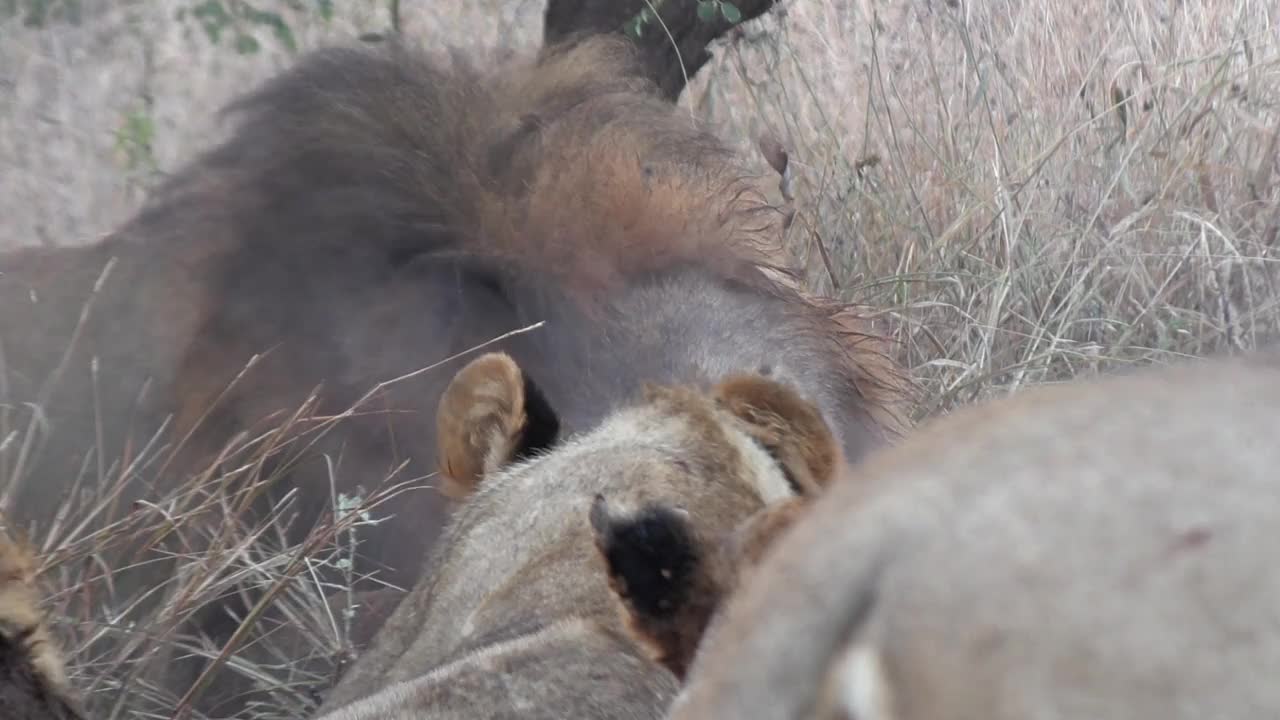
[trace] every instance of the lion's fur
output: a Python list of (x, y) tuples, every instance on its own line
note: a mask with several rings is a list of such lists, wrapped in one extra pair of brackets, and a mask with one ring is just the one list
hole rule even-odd
[(603, 497), (598, 498), (591, 517), (597, 543), (627, 632), (652, 657), (683, 681), (700, 645), (707, 627), (727, 599), (751, 573), (767, 549), (804, 514), (814, 498), (810, 496), (797, 496), (767, 504), (725, 535), (710, 534), (696, 519), (657, 502), (628, 515), (614, 516)]
[[(202, 470), (237, 432), (252, 435), (293, 412), (319, 387), (315, 416), (346, 411), (375, 386), (536, 321), (546, 326), (501, 342), (546, 393), (569, 432), (589, 428), (645, 382), (709, 384), (729, 373), (766, 367), (814, 401), (839, 435), (844, 455), (856, 459), (905, 427), (905, 382), (856, 308), (805, 295), (786, 271), (779, 221), (755, 180), (712, 134), (654, 92), (621, 41), (598, 38), (543, 53), (538, 60), (492, 69), (442, 66), (406, 46), (322, 49), (232, 106), (236, 132), (166, 182), (136, 217), (111, 236), (87, 248), (25, 249), (0, 257), (0, 337), (4, 349), (5, 405), (13, 418), (39, 402), (45, 443), (10, 505), (16, 521), (47, 524), (78, 477), (118, 476), (159, 428), (180, 452), (171, 463), (152, 461), (135, 468), (116, 506), (173, 489), (189, 472)], [(332, 492), (366, 491), (407, 460), (396, 481), (423, 477), (435, 468), (433, 412), (452, 367), (385, 386), (365, 407), (315, 443), (269, 498), (299, 487), (296, 529), (300, 533), (326, 508)], [(421, 488), (398, 496), (392, 519), (363, 531), (362, 557), (391, 582), (409, 588), (447, 515), (443, 496)], [(59, 361), (102, 266), (115, 262), (52, 395), (39, 390)], [(123, 595), (160, 582), (153, 576), (111, 586)], [(337, 462), (333, 488), (324, 455)], [(167, 522), (159, 512), (139, 522)], [(101, 456), (87, 454), (101, 439)]]
[(766, 505), (727, 530), (722, 526), (708, 525), (682, 508), (654, 501), (632, 511), (615, 512), (606, 496), (596, 496), (590, 516), (594, 537), (627, 631), (652, 657), (683, 680), (708, 625), (723, 603), (749, 575), (772, 543), (801, 518), (809, 506), (846, 468), (846, 462), (831, 431), (818, 411), (790, 388), (757, 375), (738, 374), (725, 379), (712, 390), (718, 406), (744, 421), (739, 427), (777, 461), (795, 495), (769, 499)]
[[(767, 420), (772, 431), (793, 420), (797, 434), (808, 432), (813, 411), (782, 386), (761, 378), (755, 383), (735, 381), (714, 392), (683, 386), (653, 386), (609, 415), (596, 429), (560, 440), (516, 462), (488, 464), (439, 543), (429, 572), (384, 627), (371, 650), (352, 668), (321, 709), (326, 720), (381, 717), (482, 718), (518, 714), (530, 718), (597, 717), (657, 718), (676, 691), (678, 678), (618, 609), (617, 578), (606, 566), (623, 562), (627, 579), (646, 578), (632, 600), (654, 599), (664, 607), (668, 590), (684, 604), (703, 588), (685, 586), (681, 549), (698, 550), (679, 535), (665, 544), (643, 531), (631, 534), (622, 520), (651, 505), (679, 509), (698, 533), (723, 538), (760, 510), (803, 492), (788, 479), (799, 473), (792, 453), (773, 453), (755, 438), (765, 411), (779, 410)], [(494, 407), (516, 412), (525, 379), (508, 356), (485, 356), (464, 367), (445, 396), (473, 399), (478, 413), (460, 402), (454, 405), (466, 422), (448, 421), (452, 431), (478, 439), (469, 452), (480, 458), (510, 458), (523, 439), (490, 430), (511, 425), (494, 421)], [(496, 406), (488, 401), (496, 396), (510, 399)], [(817, 431), (835, 444), (825, 426)]]
[(707, 632), (671, 720), (818, 718), (1000, 720), (1051, 718), (1256, 718), (1280, 714), (1280, 576), (1274, 556), (1280, 545), (1280, 354), (1261, 353), (1244, 359), (1215, 359), (1036, 389), (931, 421), (897, 446), (871, 455), (846, 481), (835, 484), (773, 548)]
[(0, 716), (8, 720), (80, 720), (79, 700), (74, 696), (68, 684), (61, 652), (46, 624), (35, 582), (35, 561), (28, 548), (6, 536), (0, 530)]

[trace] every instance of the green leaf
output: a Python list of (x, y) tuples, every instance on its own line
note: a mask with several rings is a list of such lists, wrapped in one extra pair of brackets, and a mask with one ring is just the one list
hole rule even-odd
[(238, 53), (242, 55), (254, 54), (258, 52), (260, 48), (260, 44), (253, 36), (246, 34), (238, 34), (235, 43), (235, 48)]
[(316, 0), (319, 12), (322, 18), (327, 21), (332, 19), (334, 9), (332, 0)]
[(736, 24), (742, 20), (742, 16), (741, 12), (737, 6), (730, 2), (720, 2), (720, 10), (722, 15), (726, 21), (732, 24)]
[(155, 161), (152, 148), (155, 135), (155, 126), (146, 108), (141, 108), (130, 112), (126, 115), (122, 124), (115, 132), (115, 149), (124, 157), (128, 170), (133, 171), (155, 169)]
[(191, 13), (200, 23), (212, 43), (217, 44), (221, 36), (221, 31), (229, 25), (231, 20), (230, 14), (219, 0), (205, 0), (192, 9)]
[(697, 15), (699, 19), (705, 22), (710, 22), (715, 19), (717, 12), (717, 3), (713, 0), (699, 0), (697, 11)]

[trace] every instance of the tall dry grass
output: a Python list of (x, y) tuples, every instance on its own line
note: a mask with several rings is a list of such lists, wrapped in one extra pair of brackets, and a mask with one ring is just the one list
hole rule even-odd
[(1034, 383), (1061, 380), (1111, 367), (1237, 350), (1268, 343), (1280, 327), (1276, 288), (1280, 190), (1276, 177), (1280, 116), (1280, 5), (1252, 0), (1118, 3), (1101, 1), (845, 2), (794, 2), (729, 43), (685, 100), (695, 113), (712, 119), (742, 143), (764, 131), (790, 149), (798, 214), (792, 238), (809, 259), (814, 283), (887, 309), (903, 358), (925, 385), (927, 414)]
[[(314, 396), (289, 413), (243, 431), (227, 443), (214, 462), (171, 490), (153, 492), (131, 506), (120, 501), (128, 483), (173, 487), (158, 481), (183, 444), (162, 429), (139, 448), (103, 448), (91, 454), (61, 512), (47, 523), (30, 528), (11, 528), (0, 521), (0, 531), (18, 533), (38, 550), (49, 615), (70, 659), (70, 681), (84, 695), (93, 718), (200, 718), (191, 708), (212, 682), (237, 677), (245, 690), (262, 693), (239, 718), (308, 718), (337, 676), (356, 656), (351, 630), (367, 611), (356, 587), (378, 584), (375, 576), (358, 575), (353, 562), (362, 529), (394, 513), (396, 496), (407, 491), (430, 491), (432, 477), (373, 477), (366, 493), (353, 497), (330, 491), (329, 509), (302, 539), (286, 537), (282, 523), (292, 519), (301, 498), (293, 491), (273, 497), (266, 513), (259, 509), (285, 471), (327, 433), (341, 431), (341, 422), (355, 413), (376, 412), (373, 394), (340, 415), (318, 415)], [(209, 602), (237, 597), (242, 602), (232, 606), (234, 634), (223, 644), (193, 633), (188, 622)], [(177, 694), (151, 681), (156, 664), (197, 657), (215, 661), (187, 692)], [(142, 570), (143, 563), (173, 562), (168, 580), (127, 591), (121, 575)], [(16, 444), (48, 432), (40, 426), (11, 429), (5, 441)], [(6, 465), (0, 469), (0, 488), (22, 483), (21, 467)], [(332, 471), (342, 458), (328, 458)]]
[[(1249, 0), (1142, 2), (792, 0), (722, 45), (681, 103), (755, 158), (754, 138), (765, 132), (786, 147), (797, 214), (790, 233), (816, 287), (876, 306), (924, 391), (923, 415), (1026, 386), (1124, 366), (1254, 347), (1274, 340), (1279, 326), (1276, 245), (1280, 229), (1277, 146), (1280, 141), (1280, 5)], [(141, 450), (108, 449), (104, 462), (86, 469), (79, 491), (62, 516), (39, 532), (58, 630), (71, 643), (73, 681), (107, 704), (109, 717), (169, 717), (181, 701), (137, 680), (160, 646), (224, 660), (223, 672), (233, 672), (272, 692), (250, 717), (303, 717), (316, 705), (316, 691), (352, 657), (349, 628), (360, 612), (347, 568), (360, 528), (394, 506), (395, 494), (430, 478), (390, 478), (364, 498), (332, 497), (330, 517), (307, 539), (289, 541), (269, 521), (243, 521), (242, 505), (272, 482), (267, 459), (286, 459), (334, 423), (305, 405), (276, 427), (249, 428), (227, 447), (221, 468), (134, 508), (112, 502), (123, 480), (159, 472), (177, 439), (161, 438)], [(20, 41), (45, 54), (11, 66), (14, 95), (0, 99), (0, 155), (15, 161), (2, 171), (0, 243), (49, 241), (84, 241), (137, 204), (136, 179), (110, 165), (114, 141), (80, 121), (113, 126), (131, 104), (94, 116), (83, 97), (107, 103), (112, 80), (90, 72), (98, 44), (27, 34)], [(182, 66), (163, 65), (152, 75), (124, 74), (154, 102), (161, 173), (212, 139), (207, 112), (267, 66), (246, 67), (204, 48)], [(254, 646), (217, 647), (177, 631), (194, 606), (245, 584), (268, 592), (274, 615), (251, 611), (244, 624), (269, 625)], [(110, 549), (141, 537), (173, 547), (180, 571), (149, 598), (110, 597), (102, 561)], [(475, 10), (403, 4), (430, 19), (419, 23), (423, 43), (458, 42), (485, 33), (485, 42), (530, 48), (541, 27), (490, 24)], [(0, 459), (6, 459), (42, 426), (23, 421), (0, 436)], [(228, 520), (212, 537), (188, 519), (210, 509)], [(485, 0), (526, 18), (538, 17), (529, 0)], [(288, 517), (297, 498), (285, 496), (271, 516)], [(314, 29), (306, 46), (342, 37)], [(75, 173), (77, 158), (95, 157), (92, 173)], [(76, 94), (82, 79), (93, 94)]]

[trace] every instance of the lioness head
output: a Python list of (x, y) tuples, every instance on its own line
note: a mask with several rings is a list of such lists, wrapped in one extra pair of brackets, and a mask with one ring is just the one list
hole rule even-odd
[[(635, 476), (625, 488), (594, 493), (588, 517), (612, 590), (617, 594), (625, 626), (655, 659), (681, 677), (710, 617), (739, 574), (799, 512), (803, 498), (816, 494), (834, 475), (841, 461), (836, 440), (817, 409), (788, 387), (759, 375), (734, 375), (705, 393), (679, 388), (648, 388), (642, 402), (581, 442), (557, 449), (556, 472)], [(517, 474), (534, 474), (537, 456), (552, 448), (559, 423), (539, 391), (508, 355), (494, 353), (476, 359), (458, 374), (440, 403), (438, 420), (445, 493), (458, 500), (467, 497), (484, 478), (515, 464)]]
[[(748, 554), (758, 534), (748, 528), (761, 511), (816, 492), (844, 465), (840, 450), (820, 412), (786, 386), (761, 375), (735, 375), (709, 389), (650, 386), (632, 402), (613, 408), (594, 429), (562, 438), (554, 409), (510, 356), (489, 353), (464, 366), (444, 392), (438, 414), (439, 457), (446, 492), (461, 503), (440, 544), (427, 580), (415, 588), (383, 630), (382, 648), (401, 645), (394, 653), (378, 651), (353, 668), (332, 707), (346, 707), (351, 718), (393, 701), (401, 709), (456, 707), (461, 716), (483, 715), (486, 708), (526, 703), (547, 717), (594, 716), (582, 702), (628, 717), (654, 717), (674, 695), (677, 678), (709, 610), (735, 575), (734, 563), (719, 559)], [(511, 668), (497, 693), (479, 705), (460, 689), (461, 677), (488, 683), (495, 663)], [(556, 658), (554, 679), (546, 676), (546, 658)], [(378, 701), (350, 702), (380, 692)]]

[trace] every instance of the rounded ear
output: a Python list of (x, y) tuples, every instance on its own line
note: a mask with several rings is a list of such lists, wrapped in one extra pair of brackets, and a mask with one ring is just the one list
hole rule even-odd
[(439, 491), (455, 500), (465, 499), (476, 488), (483, 476), (553, 444), (559, 429), (559, 421), (536, 386), (526, 377), (512, 358), (504, 353), (488, 353), (473, 360), (457, 373), (442, 395), (437, 411), (438, 461), (443, 480)]
[(732, 375), (716, 386), (713, 393), (718, 403), (743, 422), (746, 432), (765, 448), (780, 464), (798, 493), (805, 495), (815, 494), (831, 482), (843, 462), (842, 453), (829, 426), (816, 406), (803, 399), (788, 386), (758, 375)]

